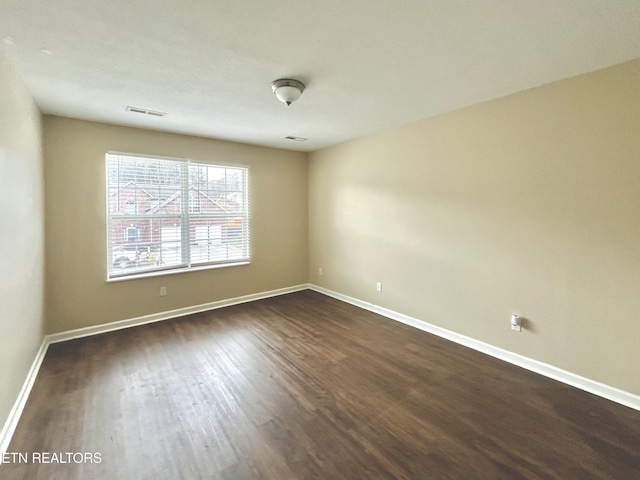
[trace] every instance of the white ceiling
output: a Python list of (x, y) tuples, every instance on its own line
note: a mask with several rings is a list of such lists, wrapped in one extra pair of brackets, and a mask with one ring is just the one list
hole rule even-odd
[[(21, 74), (44, 113), (308, 151), (554, 81), (640, 57), (640, 0), (133, 0), (0, 0), (0, 45)], [(280, 77), (296, 77), (308, 86), (301, 98), (289, 108), (276, 100), (269, 83)], [(128, 105), (165, 112), (167, 117), (157, 118), (124, 111)], [(301, 144), (282, 139), (288, 135), (310, 138)]]

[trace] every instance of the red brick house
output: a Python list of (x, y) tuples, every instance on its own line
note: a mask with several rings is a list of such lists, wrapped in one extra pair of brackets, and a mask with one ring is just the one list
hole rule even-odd
[[(182, 187), (176, 184), (150, 185), (138, 184), (130, 180), (111, 192), (108, 199), (108, 206), (111, 219), (109, 235), (111, 252), (114, 262), (125, 255), (131, 261), (132, 253), (120, 254), (125, 247), (129, 252), (136, 252), (136, 260), (143, 256), (150, 256), (154, 258), (171, 257), (171, 263), (180, 263), (180, 247), (183, 221), (182, 206)], [(240, 207), (227, 199), (216, 201), (203, 191), (191, 185), (188, 189), (189, 244), (194, 246), (213, 245), (221, 245), (225, 243), (233, 243), (238, 228), (242, 229), (242, 224), (233, 214)], [(213, 254), (194, 249), (200, 252), (196, 256), (202, 261), (210, 260)], [(193, 250), (191, 256), (194, 261)]]

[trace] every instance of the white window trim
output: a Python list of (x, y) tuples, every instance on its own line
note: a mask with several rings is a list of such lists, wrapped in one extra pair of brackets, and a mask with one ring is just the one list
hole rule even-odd
[[(250, 166), (242, 164), (198, 160), (186, 158), (171, 157), (114, 151), (108, 151), (105, 155), (105, 169), (106, 173), (104, 182), (106, 197), (106, 231), (107, 237), (106, 244), (107, 250), (106, 279), (108, 283), (199, 271), (249, 265), (251, 257), (250, 203)], [(244, 199), (245, 210), (241, 217), (246, 218), (247, 237), (246, 241), (247, 257), (235, 260), (217, 261), (210, 263), (199, 263), (191, 264), (188, 257), (190, 248), (189, 229), (189, 217), (184, 223), (188, 228), (181, 228), (182, 236), (181, 241), (182, 265), (140, 270), (131, 273), (119, 274), (114, 275), (111, 271), (112, 253), (110, 233), (111, 216), (109, 210), (109, 155), (118, 156), (124, 156), (152, 160), (179, 162), (182, 166), (181, 178), (182, 182), (181, 191), (187, 193), (187, 200), (179, 215), (182, 219), (201, 212), (191, 212), (189, 206), (188, 168), (190, 164), (198, 164), (226, 168), (236, 168), (244, 170)], [(134, 218), (145, 216), (136, 214), (128, 216)]]
[(162, 276), (209, 270), (226, 268), (250, 265), (250, 261), (242, 261), (234, 263), (217, 264), (205, 265), (201, 265), (184, 268), (177, 267), (172, 269), (156, 270), (147, 270), (136, 274), (123, 276), (107, 277), (106, 282), (110, 283), (126, 281), (146, 278), (150, 278)]

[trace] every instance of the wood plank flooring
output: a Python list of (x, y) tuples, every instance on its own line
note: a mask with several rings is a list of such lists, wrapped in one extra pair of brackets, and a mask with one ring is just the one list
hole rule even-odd
[(451, 479), (640, 479), (640, 413), (317, 293), (307, 291), (50, 346), (9, 450), (15, 452), (100, 453), (100, 463), (6, 463), (0, 467), (0, 478), (9, 480), (244, 479), (294, 480)]

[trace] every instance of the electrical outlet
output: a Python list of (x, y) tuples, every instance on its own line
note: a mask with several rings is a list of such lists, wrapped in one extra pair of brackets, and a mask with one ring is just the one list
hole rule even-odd
[(318, 267), (318, 275), (322, 276), (323, 274), (323, 269), (322, 267)]
[(160, 296), (166, 296), (167, 294), (167, 287), (165, 286), (161, 286), (160, 289)]
[(377, 282), (376, 284), (376, 288), (377, 292), (382, 292), (382, 282)]
[(521, 330), (521, 320), (519, 316), (515, 314), (514, 313), (511, 317), (511, 323), (510, 321), (511, 328), (512, 330), (520, 332)]

